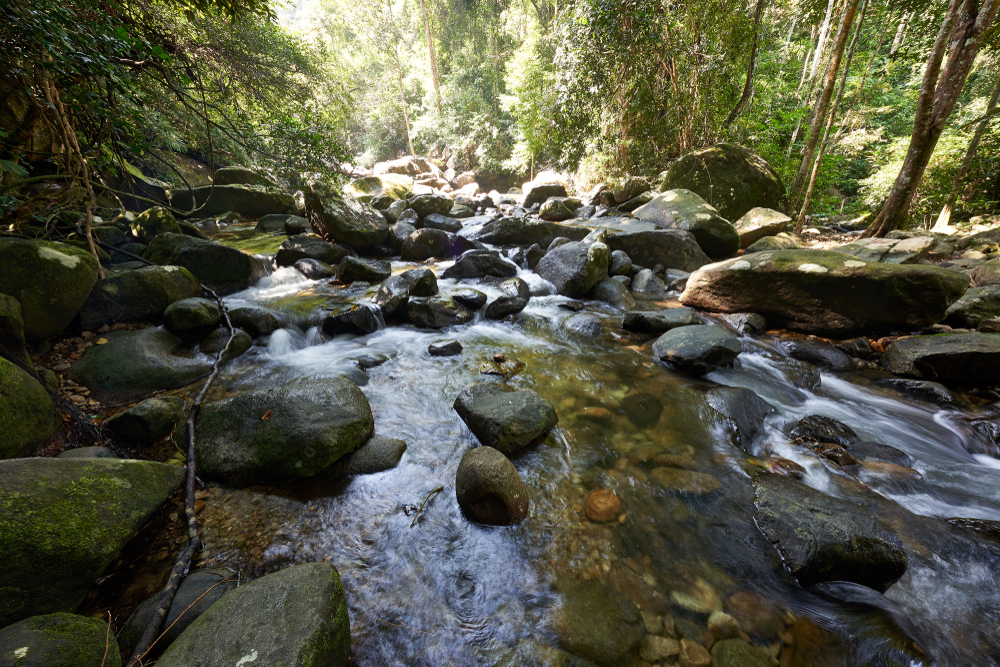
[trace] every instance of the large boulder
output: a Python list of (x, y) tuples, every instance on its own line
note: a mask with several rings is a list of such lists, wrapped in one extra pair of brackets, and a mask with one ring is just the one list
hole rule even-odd
[(731, 313), (752, 312), (761, 314), (773, 325), (794, 330), (834, 335), (917, 329), (941, 321), (949, 306), (963, 294), (969, 283), (969, 276), (934, 266), (867, 263), (835, 252), (812, 250), (785, 250), (757, 254), (744, 258), (736, 258), (703, 267), (689, 278), (680, 302), (693, 308)]
[(277, 189), (258, 186), (236, 185), (195, 186), (190, 192), (187, 188), (170, 190), (168, 194), (172, 206), (183, 211), (187, 211), (197, 207), (200, 215), (210, 216), (234, 211), (247, 218), (258, 218), (268, 214), (287, 213), (295, 209), (294, 196)]
[(605, 242), (612, 251), (624, 251), (635, 264), (651, 268), (660, 265), (665, 268), (691, 272), (710, 263), (710, 259), (699, 245), (691, 233), (679, 230), (649, 230), (614, 234), (606, 237)]
[(515, 277), (504, 281), (498, 286), (504, 293), (487, 305), (484, 315), (488, 319), (498, 320), (521, 312), (527, 305), (530, 299), (530, 289), (523, 279)]
[(980, 287), (970, 287), (961, 298), (949, 307), (945, 321), (950, 325), (963, 328), (975, 328), (983, 320), (1000, 317), (1000, 285), (991, 285)]
[(976, 267), (971, 273), (973, 284), (981, 287), (995, 285), (1000, 285), (1000, 259), (994, 259)]
[(276, 254), (275, 261), (278, 266), (293, 266), (302, 259), (310, 259), (319, 261), (329, 265), (337, 265), (345, 258), (349, 256), (356, 256), (356, 252), (350, 248), (342, 245), (327, 242), (316, 236), (305, 234), (292, 236), (282, 243)]
[(136, 215), (129, 225), (133, 235), (139, 243), (146, 244), (150, 243), (155, 236), (164, 233), (170, 233), (181, 234), (182, 230), (172, 213), (164, 207), (152, 207)]
[(439, 194), (423, 194), (411, 198), (407, 201), (408, 207), (416, 212), (419, 218), (424, 218), (433, 214), (446, 215), (451, 211), (453, 204), (452, 200), (445, 195)]
[(406, 156), (393, 160), (375, 164), (373, 168), (373, 174), (380, 176), (387, 174), (393, 174), (415, 176), (422, 174), (432, 174), (438, 176), (442, 174), (441, 170), (427, 158), (414, 156)]
[(306, 211), (314, 229), (321, 236), (330, 236), (338, 242), (360, 249), (372, 248), (381, 244), (388, 236), (388, 223), (380, 212), (369, 205), (344, 196), (333, 187), (322, 181), (313, 178), (307, 184), (305, 195)]
[(344, 258), (338, 266), (337, 279), (346, 284), (361, 281), (377, 284), (390, 277), (391, 273), (391, 262), (387, 260), (358, 258), (349, 256)]
[(255, 227), (255, 231), (269, 233), (282, 232), (286, 232), (286, 225), (296, 226), (304, 229), (308, 228), (308, 220), (299, 216), (288, 214), (269, 214), (260, 218)]
[(576, 199), (567, 197), (552, 197), (545, 201), (541, 206), (539, 210), (539, 216), (542, 220), (551, 221), (559, 221), (568, 220), (574, 218), (576, 209), (580, 206), (580, 201)]
[(7, 359), (0, 358), (0, 422), (0, 459), (18, 458), (32, 455), (38, 447), (48, 441), (60, 427), (62, 420), (51, 398), (43, 386), (33, 377)]
[(780, 210), (785, 199), (785, 188), (777, 172), (762, 158), (742, 146), (724, 143), (685, 155), (670, 166), (660, 187), (661, 191), (684, 188), (697, 194), (717, 209), (726, 220), (738, 220), (752, 208), (761, 207)]
[(530, 246), (536, 244), (544, 248), (548, 247), (555, 238), (562, 237), (568, 238), (573, 241), (582, 241), (591, 231), (587, 228), (536, 220), (524, 217), (506, 217), (484, 224), (474, 236), (475, 240), (495, 245)]
[(199, 412), (196, 422), (197, 435), (196, 450), (200, 471), (206, 475), (235, 485), (288, 483), (296, 479), (315, 475), (368, 440), (373, 430), (373, 416), (367, 399), (356, 384), (343, 378), (306, 378), (278, 387), (255, 389), (233, 397), (204, 405)]
[(413, 195), (413, 179), (408, 176), (399, 174), (383, 174), (367, 176), (355, 179), (345, 185), (344, 189), (346, 194), (363, 203), (372, 203), (376, 198), (385, 197), (391, 200), (405, 200)]
[(683, 326), (670, 329), (654, 342), (652, 348), (654, 356), (666, 364), (683, 372), (700, 375), (710, 372), (721, 366), (731, 364), (742, 351), (741, 343), (737, 337), (721, 326), (697, 325)]
[(167, 233), (155, 237), (143, 254), (145, 259), (161, 266), (177, 266), (185, 268), (203, 284), (222, 295), (233, 293), (248, 288), (269, 272), (264, 260), (209, 240), (204, 240), (184, 235)]
[(771, 474), (760, 474), (753, 479), (756, 495), (756, 524), (764, 535), (778, 550), (791, 574), (805, 587), (828, 581), (845, 581), (857, 583), (883, 593), (906, 572), (907, 556), (897, 533), (868, 509), (845, 500), (828, 496), (789, 477)]
[[(226, 594), (237, 586), (236, 580), (231, 577), (231, 572), (221, 568), (217, 570), (202, 570), (192, 572), (182, 580), (177, 590), (168, 614), (161, 628), (163, 635), (154, 646), (148, 657), (154, 659), (160, 656), (181, 634), (190, 624)], [(152, 618), (162, 596), (161, 592), (142, 602), (135, 610), (121, 629), (119, 641), (125, 653), (131, 655)]]
[(20, 305), (25, 337), (29, 339), (43, 339), (56, 335), (71, 322), (86, 300), (97, 279), (98, 263), (87, 251), (66, 244), (46, 241), (2, 238), (0, 244), (0, 293), (14, 297)]
[(939, 381), (975, 384), (995, 384), (1000, 376), (1000, 334), (970, 332), (901, 338), (890, 344), (882, 358), (882, 365), (885, 370), (896, 374)]
[(465, 515), (478, 523), (497, 526), (515, 525), (526, 517), (529, 503), (527, 490), (515, 467), (505, 455), (493, 448), (484, 446), (467, 451), (460, 462), (456, 474), (456, 498)]
[(5, 565), (0, 571), (0, 627), (34, 615), (75, 610), (95, 581), (135, 533), (181, 484), (185, 474), (179, 467), (154, 462), (120, 459), (76, 458), (31, 458), (0, 461), (0, 559)]
[(347, 667), (350, 653), (350, 624), (343, 586), (334, 566), (326, 563), (311, 563), (291, 567), (250, 582), (228, 593), (193, 621), (157, 662), (157, 667), (214, 667), (224, 665), (242, 666), (323, 667)]
[(230, 167), (222, 167), (215, 170), (213, 181), (216, 186), (225, 185), (245, 185), (268, 186), (274, 187), (277, 184), (269, 178), (249, 168), (240, 166), (232, 166)]
[(29, 366), (32, 362), (28, 353), (24, 332), (24, 322), (22, 317), (20, 304), (14, 297), (0, 293), (0, 355)]
[(573, 298), (581, 297), (608, 276), (607, 272), (610, 264), (610, 251), (607, 245), (599, 242), (591, 244), (580, 242), (571, 242), (559, 246), (551, 250), (540, 260), (535, 269), (537, 274), (554, 285), (559, 294)]
[(733, 224), (740, 238), (740, 247), (745, 249), (757, 241), (763, 238), (776, 235), (784, 231), (791, 220), (789, 216), (781, 212), (761, 207), (757, 207), (750, 210)]
[(31, 617), (0, 630), (0, 665), (12, 667), (121, 667), (122, 660), (115, 637), (104, 620), (67, 613), (55, 613)]
[(510, 278), (517, 275), (517, 266), (501, 256), (496, 252), (488, 250), (472, 250), (465, 253), (450, 267), (441, 274), (443, 278), (454, 278), (458, 279), (491, 277), (504, 278)]
[(672, 329), (684, 326), (699, 325), (701, 321), (695, 312), (688, 308), (681, 307), (652, 311), (633, 311), (626, 314), (623, 319), (622, 328), (629, 331), (650, 334), (662, 334)]
[(110, 404), (134, 401), (154, 392), (180, 388), (209, 373), (213, 362), (209, 357), (192, 353), (179, 338), (164, 329), (150, 328), (133, 331), (119, 331), (106, 334), (107, 344), (91, 346), (70, 369), (69, 374), (79, 383), (89, 388), (97, 400)]
[(718, 211), (695, 193), (684, 189), (676, 189), (663, 192), (633, 212), (633, 216), (640, 220), (651, 222), (661, 229), (677, 229), (690, 232), (707, 255), (717, 259), (727, 258), (735, 254), (740, 248), (740, 235), (729, 221), (720, 216)]
[(106, 421), (106, 429), (117, 437), (132, 443), (145, 444), (154, 442), (170, 433), (176, 424), (185, 418), (184, 400), (173, 396), (161, 396), (148, 399)]
[(139, 322), (160, 319), (167, 307), (179, 300), (201, 296), (203, 289), (197, 278), (188, 269), (178, 266), (145, 266), (137, 269), (122, 271), (97, 282), (80, 311), (80, 325), (83, 329), (92, 331), (117, 322)]
[(600, 581), (591, 581), (575, 585), (564, 593), (562, 603), (553, 621), (554, 629), (562, 647), (583, 659), (604, 667), (616, 667), (633, 664), (634, 655), (638, 649), (644, 634), (644, 623), (638, 607), (625, 596)]
[(565, 187), (561, 184), (556, 182), (532, 181), (524, 185), (523, 190), (524, 195), (523, 206), (528, 209), (535, 204), (539, 204), (543, 203), (551, 197), (567, 197), (567, 192)]
[(410, 297), (407, 304), (407, 314), (410, 322), (419, 327), (434, 329), (440, 329), (456, 325), (465, 324), (474, 320), (474, 314), (459, 304), (448, 295), (441, 294), (433, 297)]
[[(402, 243), (400, 253), (402, 260), (423, 261), (430, 258), (444, 259), (453, 255), (455, 245), (452, 235), (442, 229), (424, 228), (412, 232)], [(401, 227), (403, 223), (399, 223), (393, 227)]]
[(529, 388), (517, 390), (506, 385), (482, 383), (472, 385), (461, 392), (454, 402), (455, 410), (482, 444), (508, 455), (544, 437), (559, 422), (553, 404)]

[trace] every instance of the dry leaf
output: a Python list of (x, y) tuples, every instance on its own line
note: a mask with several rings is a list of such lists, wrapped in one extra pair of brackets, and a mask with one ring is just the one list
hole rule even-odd
[(266, 421), (270, 419), (270, 418), (273, 414), (273, 410), (268, 410), (262, 417), (262, 421)]

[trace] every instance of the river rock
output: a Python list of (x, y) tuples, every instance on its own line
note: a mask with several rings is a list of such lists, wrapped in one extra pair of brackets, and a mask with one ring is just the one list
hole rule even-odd
[(422, 219), (434, 214), (445, 216), (451, 211), (453, 204), (452, 200), (444, 194), (422, 194), (408, 199), (408, 207), (414, 210), (417, 214)]
[(661, 191), (683, 188), (693, 191), (717, 209), (726, 220), (737, 220), (753, 208), (758, 207), (781, 210), (786, 197), (785, 188), (778, 173), (762, 158), (740, 145), (722, 143), (715, 146), (687, 154), (672, 164), (660, 186)]
[(613, 278), (603, 278), (587, 295), (588, 298), (605, 303), (615, 308), (626, 312), (634, 308), (636, 303), (634, 298), (622, 282)]
[(379, 307), (385, 317), (392, 317), (398, 314), (405, 314), (410, 296), (410, 283), (401, 275), (388, 277), (379, 287), (372, 301), (375, 305)]
[(350, 456), (346, 472), (351, 475), (361, 475), (372, 474), (391, 469), (397, 466), (407, 448), (406, 444), (403, 440), (383, 437), (373, 437)]
[(742, 336), (764, 333), (768, 327), (766, 319), (762, 316), (756, 313), (725, 313), (717, 315), (718, 319), (728, 324), (737, 332)]
[(14, 297), (0, 293), (0, 353), (8, 358), (31, 367), (32, 363), (27, 349), (20, 303)]
[(135, 401), (153, 392), (181, 388), (211, 371), (212, 360), (202, 355), (193, 354), (180, 339), (164, 329), (150, 328), (133, 331), (119, 331), (106, 334), (107, 344), (91, 346), (70, 369), (69, 374), (79, 383), (89, 388), (96, 399), (102, 402), (112, 404)]
[(147, 444), (155, 442), (169, 433), (177, 423), (185, 418), (184, 401), (178, 397), (164, 396), (148, 399), (124, 412), (118, 414), (106, 422), (106, 428), (117, 437), (133, 443)]
[(111, 449), (101, 446), (87, 446), (64, 450), (55, 457), (58, 458), (89, 458), (112, 459), (119, 458)]
[(499, 287), (504, 291), (504, 295), (498, 297), (487, 305), (484, 315), (487, 319), (498, 320), (519, 313), (526, 307), (531, 296), (529, 288), (526, 282), (520, 278), (515, 277), (504, 281)]
[(901, 338), (890, 344), (882, 358), (882, 366), (886, 371), (900, 375), (939, 381), (975, 384), (995, 384), (1000, 372), (1000, 334), (970, 332)]
[(325, 318), (322, 325), (322, 329), (325, 334), (333, 337), (344, 334), (359, 335), (365, 335), (373, 333), (383, 327), (382, 322), (376, 311), (366, 305), (351, 304), (334, 308)]
[(564, 320), (563, 325), (565, 329), (579, 335), (592, 338), (600, 336), (605, 333), (603, 324), (601, 318), (592, 313), (578, 313)]
[(354, 257), (345, 257), (339, 264), (337, 276), (338, 280), (343, 283), (352, 283), (358, 281), (373, 283), (379, 283), (391, 276), (391, 264), (389, 260), (366, 259)]
[(184, 474), (180, 468), (156, 462), (119, 459), (82, 459), (31, 458), (0, 461), (0, 559), (5, 564), (0, 573), (0, 588), (3, 592), (3, 603), (0, 607), (0, 627), (34, 615), (75, 610), (95, 581), (132, 536), (181, 484)]
[(462, 255), (454, 264), (442, 273), (443, 278), (465, 279), (470, 278), (481, 278), (489, 276), (501, 278), (511, 278), (517, 275), (517, 267), (511, 262), (499, 256), (495, 251), (485, 250), (470, 250)]
[(573, 298), (581, 297), (607, 277), (607, 270), (610, 263), (610, 251), (604, 243), (596, 243), (570, 242), (548, 251), (535, 268), (535, 272), (544, 279), (554, 284), (559, 294)]
[(1000, 284), (980, 287), (970, 287), (962, 297), (948, 308), (947, 315), (945, 322), (952, 326), (962, 328), (975, 328), (984, 320), (1000, 317)]
[(416, 231), (416, 227), (406, 222), (398, 221), (390, 226), (386, 243), (393, 251), (399, 253), (402, 249), (404, 244), (409, 237)]
[(740, 238), (740, 247), (745, 249), (757, 241), (765, 237), (777, 235), (785, 230), (791, 218), (783, 213), (767, 208), (758, 207), (750, 210), (733, 224)]
[(284, 231), (286, 235), (293, 236), (307, 233), (311, 227), (308, 221), (304, 218), (297, 216), (291, 216), (284, 222)]
[(457, 303), (469, 309), (474, 311), (478, 310), (484, 306), (488, 299), (486, 294), (476, 289), (463, 287), (458, 289), (451, 290), (448, 295)]
[(131, 231), (137, 242), (148, 245), (155, 236), (165, 233), (181, 234), (182, 230), (172, 213), (168, 209), (161, 207), (153, 207), (136, 215), (129, 225)]
[(464, 514), (477, 523), (496, 526), (506, 526), (518, 524), (526, 517), (529, 505), (527, 490), (516, 469), (504, 454), (488, 446), (483, 446), (466, 451), (457, 469), (455, 485), (457, 501)]
[(668, 269), (678, 269), (684, 271), (693, 271), (711, 262), (710, 258), (705, 253), (691, 234), (680, 229), (628, 232), (610, 235), (604, 240), (612, 251), (620, 250), (628, 254), (634, 264), (647, 267), (654, 267), (659, 264)]
[(451, 233), (457, 233), (463, 229), (463, 224), (458, 220), (449, 216), (436, 213), (431, 213), (422, 219), (423, 228), (439, 229)]
[(630, 285), (630, 290), (634, 293), (648, 299), (658, 300), (667, 299), (667, 290), (663, 280), (656, 276), (651, 269), (646, 268), (640, 270), (632, 277)]
[(567, 197), (567, 192), (565, 187), (561, 184), (556, 182), (534, 181), (525, 184), (523, 190), (524, 195), (523, 204), (524, 208), (529, 208), (535, 204), (541, 204), (553, 197), (559, 197), (563, 198)]
[(632, 266), (632, 261), (628, 254), (621, 250), (614, 250), (611, 254), (611, 261), (609, 269), (609, 275), (614, 276), (623, 275), (627, 275), (631, 272)]
[(802, 245), (801, 239), (795, 235), (785, 232), (781, 232), (776, 235), (764, 237), (753, 243), (745, 250), (744, 256), (761, 252), (780, 250), (791, 250), (800, 248)]
[(456, 356), (462, 353), (463, 347), (459, 341), (455, 340), (445, 340), (432, 343), (428, 346), (428, 353), (434, 357), (445, 357)]
[(289, 483), (296, 479), (315, 475), (368, 440), (373, 431), (373, 416), (367, 399), (356, 384), (343, 378), (303, 378), (282, 386), (254, 390), (220, 401), (205, 404), (199, 412), (196, 422), (197, 433), (196, 452), (201, 473), (234, 485)]
[(907, 556), (897, 533), (886, 523), (875, 516), (869, 509), (841, 499), (828, 496), (788, 477), (762, 473), (753, 479), (756, 495), (756, 523), (767, 539), (777, 548), (790, 572), (806, 587), (825, 581), (848, 581), (864, 585), (883, 593), (906, 572)]
[(307, 258), (298, 260), (294, 263), (294, 267), (306, 278), (312, 280), (317, 280), (328, 279), (334, 277), (336, 273), (336, 268), (326, 263), (316, 259)]
[(799, 438), (809, 441), (832, 443), (848, 448), (860, 439), (856, 432), (845, 424), (835, 419), (819, 415), (810, 415), (797, 422), (788, 432), (789, 437), (795, 439)]
[(27, 339), (44, 339), (56, 335), (69, 324), (88, 298), (97, 279), (98, 262), (86, 251), (67, 244), (45, 241), (8, 238), (0, 238), (0, 292), (16, 298), (20, 307), (24, 334)]
[(849, 370), (855, 367), (851, 357), (828, 342), (813, 338), (787, 338), (779, 341), (776, 346), (794, 359), (812, 364), (821, 368), (839, 371)]
[(920, 328), (942, 320), (947, 308), (961, 296), (968, 284), (968, 276), (934, 266), (874, 264), (851, 258), (839, 253), (814, 250), (791, 250), (761, 253), (745, 258), (735, 258), (704, 267), (690, 277), (681, 298), (684, 305), (704, 310), (727, 312), (753, 312), (761, 314), (773, 325), (799, 331), (834, 334)]
[(722, 217), (716, 209), (695, 193), (684, 189), (676, 189), (664, 192), (658, 195), (651, 201), (633, 212), (633, 216), (640, 220), (651, 222), (661, 229), (676, 229), (690, 232), (695, 238), (698, 244), (709, 257), (720, 259), (733, 256), (740, 248), (740, 235), (730, 222)]
[(456, 325), (465, 324), (472, 321), (474, 317), (473, 313), (456, 303), (449, 295), (439, 295), (434, 297), (410, 297), (407, 306), (407, 313), (411, 323), (419, 327), (434, 329), (440, 329)]
[(424, 228), (414, 231), (403, 243), (400, 253), (403, 260), (418, 261), (423, 261), (430, 258), (445, 259), (452, 256), (454, 243), (451, 235), (444, 231), (439, 229)]
[[(238, 328), (231, 332), (227, 326), (219, 326), (200, 341), (198, 348), (201, 353), (216, 357), (225, 350), (225, 354), (222, 358), (222, 362), (228, 362), (242, 355), (252, 347), (253, 339), (248, 333)], [(228, 341), (232, 333), (232, 343)], [(228, 342), (228, 349), (226, 348)]]
[(369, 205), (345, 196), (326, 183), (317, 179), (310, 179), (307, 184), (305, 192), (306, 210), (314, 228), (320, 236), (331, 237), (337, 241), (357, 249), (366, 249), (380, 245), (386, 238), (388, 231), (388, 225), (381, 213)]
[(326, 563), (310, 563), (291, 567), (255, 580), (228, 593), (193, 621), (157, 662), (157, 667), (214, 667), (224, 665), (244, 667), (254, 664), (294, 667), (347, 667), (350, 653), (350, 624), (343, 586), (334, 566)]
[(213, 181), (217, 186), (222, 185), (248, 185), (267, 186), (274, 187), (276, 183), (265, 175), (256, 172), (249, 168), (240, 166), (232, 166), (228, 167), (222, 167), (215, 170)]
[(588, 519), (595, 522), (607, 522), (617, 520), (622, 510), (622, 505), (621, 501), (615, 493), (610, 489), (597, 489), (588, 494), (584, 503), (584, 509)]
[(455, 410), (481, 443), (508, 455), (542, 438), (559, 422), (555, 410), (550, 402), (529, 388), (516, 390), (506, 385), (481, 383), (469, 386), (459, 394), (454, 403)]
[(296, 225), (304, 229), (308, 227), (308, 221), (303, 217), (287, 214), (269, 214), (260, 218), (255, 227), (255, 231), (268, 233), (279, 232), (284, 232), (288, 223), (294, 220)]
[(221, 309), (216, 301), (198, 297), (192, 297), (179, 300), (172, 303), (164, 312), (164, 325), (167, 330), (179, 336), (183, 336), (213, 327), (219, 323), (222, 317)]
[(644, 633), (644, 624), (639, 610), (633, 602), (606, 584), (596, 581), (590, 581), (573, 586), (563, 594), (562, 604), (558, 609), (553, 620), (553, 627), (562, 647), (576, 655), (603, 667), (616, 667), (632, 663), (633, 656), (639, 647)]
[(351, 256), (357, 256), (356, 252), (346, 246), (330, 243), (314, 235), (300, 234), (288, 238), (278, 249), (275, 259), (277, 266), (294, 266), (300, 259), (313, 259), (331, 265), (337, 265), (345, 258)]
[(911, 458), (904, 452), (896, 448), (878, 443), (867, 441), (858, 441), (851, 444), (850, 449), (850, 453), (859, 460), (866, 461), (872, 460), (885, 462), (904, 468), (910, 468), (912, 463)]
[(295, 209), (295, 200), (292, 195), (275, 188), (243, 185), (217, 185), (213, 186), (201, 186), (190, 189), (180, 188), (168, 191), (172, 206), (182, 210), (190, 210), (197, 205), (200, 214), (210, 216), (234, 211), (247, 218), (256, 219), (268, 214), (287, 213)]
[(434, 296), (439, 293), (437, 278), (433, 270), (426, 268), (418, 268), (405, 271), (400, 275), (406, 282), (413, 296), (422, 297)]
[(996, 285), (1000, 285), (1000, 259), (993, 259), (974, 268), (971, 273), (973, 284), (980, 287)]
[(245, 331), (254, 338), (271, 334), (282, 326), (277, 314), (266, 308), (254, 306), (245, 306), (229, 310), (230, 320), (234, 326)]
[(763, 430), (766, 417), (776, 412), (774, 408), (751, 390), (739, 387), (713, 387), (706, 392), (706, 401), (710, 407), (728, 420), (734, 426), (737, 445), (751, 455), (759, 456), (761, 452), (758, 448), (753, 446), (757, 437)]
[(268, 268), (264, 260), (214, 242), (177, 234), (165, 233), (155, 237), (142, 255), (145, 259), (161, 266), (180, 266), (191, 272), (201, 283), (222, 295), (230, 294), (245, 289), (267, 274)]
[(684, 307), (671, 308), (655, 311), (634, 311), (626, 313), (623, 319), (622, 328), (629, 331), (651, 334), (661, 334), (675, 328), (701, 324), (701, 321), (692, 309)]
[(579, 200), (566, 197), (551, 197), (541, 204), (539, 211), (539, 218), (546, 221), (562, 221), (571, 219), (575, 217), (575, 210), (580, 204)]
[(196, 277), (187, 269), (177, 266), (144, 266), (136, 269), (119, 272), (97, 282), (79, 313), (80, 325), (83, 329), (92, 331), (117, 322), (133, 323), (159, 319), (170, 305), (179, 300), (202, 296), (203, 289)]
[(12, 667), (121, 667), (122, 660), (114, 634), (109, 631), (107, 623), (103, 619), (86, 617), (67, 613), (56, 613), (31, 617), (0, 630), (0, 664)]
[(723, 639), (713, 644), (711, 653), (712, 667), (770, 667), (771, 663), (768, 654), (755, 648), (741, 639)]
[(551, 222), (535, 220), (525, 217), (505, 217), (484, 224), (474, 236), (476, 240), (493, 245), (528, 246), (536, 244), (547, 249), (556, 237), (564, 237), (576, 241), (582, 241), (590, 232), (589, 228), (578, 227)]
[(701, 375), (733, 362), (742, 351), (741, 343), (737, 337), (722, 327), (705, 325), (692, 325), (674, 328), (666, 332), (654, 342), (652, 349), (655, 358), (682, 372)]
[(0, 442), (0, 459), (7, 459), (31, 456), (37, 448), (48, 441), (58, 430), (63, 422), (50, 395), (36, 379), (7, 359), (0, 357)]
[[(167, 616), (160, 630), (164, 633), (154, 646), (148, 658), (156, 659), (199, 617), (226, 594), (237, 587), (237, 581), (228, 570), (221, 569), (195, 570), (181, 581)], [(122, 626), (119, 641), (126, 655), (130, 655), (138, 644), (144, 631), (151, 620), (163, 593), (159, 593), (141, 603)]]

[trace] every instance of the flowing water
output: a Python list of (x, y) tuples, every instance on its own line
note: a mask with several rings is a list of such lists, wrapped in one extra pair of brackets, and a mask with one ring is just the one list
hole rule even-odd
[[(534, 273), (522, 272), (536, 295), (514, 323), (479, 321), (436, 333), (397, 325), (366, 336), (328, 338), (318, 330), (325, 312), (336, 303), (362, 300), (373, 292), (364, 286), (340, 287), (306, 279), (292, 269), (280, 269), (254, 287), (226, 299), (230, 307), (261, 304), (285, 315), (288, 324), (231, 366), (213, 394), (219, 396), (302, 377), (345, 375), (361, 385), (374, 411), (376, 435), (405, 439), (409, 447), (395, 470), (352, 478), (330, 474), (287, 488), (230, 489), (216, 485), (202, 517), (206, 546), (201, 563), (230, 565), (258, 574), (296, 563), (323, 561), (335, 564), (345, 584), (356, 665), (573, 665), (559, 647), (556, 618), (570, 586), (597, 579), (620, 591), (643, 610), (645, 618), (673, 621), (678, 635), (710, 644), (706, 622), (713, 609), (735, 616), (748, 639), (787, 665), (1000, 665), (1000, 544), (939, 520), (950, 516), (1000, 520), (1000, 461), (985, 454), (990, 446), (968, 424), (971, 408), (930, 403), (877, 386), (860, 373), (824, 374), (817, 388), (801, 388), (775, 351), (747, 338), (740, 365), (696, 380), (675, 373), (652, 360), (648, 340), (620, 332), (620, 314), (592, 303), (586, 309), (604, 319), (607, 335), (581, 338), (563, 325), (573, 314)], [(705, 403), (705, 390), (718, 384), (750, 388), (776, 408), (753, 451), (764, 449), (803, 465), (806, 483), (822, 491), (872, 506), (901, 534), (910, 561), (906, 574), (880, 601), (850, 604), (808, 593), (784, 570), (779, 555), (755, 527), (751, 476), (764, 468), (735, 445), (733, 429)], [(560, 424), (545, 441), (511, 457), (530, 492), (529, 516), (518, 526), (497, 528), (474, 524), (463, 516), (454, 496), (455, 471), (464, 452), (478, 444), (451, 406), (458, 393), (470, 383), (501, 379), (481, 373), (497, 351), (525, 363), (509, 384), (534, 389), (555, 404)], [(810, 413), (835, 417), (867, 438), (907, 452), (919, 477), (864, 470), (854, 478), (790, 442), (781, 430)], [(703, 495), (673, 495), (662, 488), (651, 471), (665, 462), (716, 477), (722, 489)], [(585, 496), (595, 488), (612, 488), (624, 503), (623, 515), (611, 523), (589, 523), (582, 509)], [(457, 357), (431, 358), (426, 346), (444, 338), (459, 340), (465, 351)], [(499, 294), (491, 285), (473, 284), (478, 290)], [(415, 266), (394, 261), (394, 271)], [(443, 292), (456, 282), (439, 280)]]

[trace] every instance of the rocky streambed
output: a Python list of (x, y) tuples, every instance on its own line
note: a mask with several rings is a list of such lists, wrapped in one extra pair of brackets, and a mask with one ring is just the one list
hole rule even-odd
[[(105, 425), (115, 452), (69, 448), (58, 457), (2, 460), (0, 548), (10, 566), (1, 578), (0, 665), (23, 647), (47, 646), (57, 625), (69, 644), (104, 648), (100, 625), (65, 612), (110, 617), (125, 657), (135, 644), (172, 560), (185, 541), (179, 499), (184, 414), (222, 338), (221, 313), (187, 277), (220, 290), (240, 340), (198, 418), (198, 516), (204, 543), (167, 623), (192, 606), (157, 651), (160, 665), (264, 664), (356, 665), (990, 665), (1000, 663), (1000, 602), (995, 579), (1000, 553), (1000, 419), (995, 408), (1000, 336), (991, 333), (992, 301), (981, 292), (994, 238), (969, 241), (920, 236), (819, 249), (774, 229), (751, 241), (698, 197), (600, 191), (575, 201), (553, 183), (512, 196), (417, 195), (377, 210), (318, 187), (306, 199), (316, 236), (294, 218), (208, 230), (213, 240), (159, 230), (142, 253), (163, 267), (130, 267), (96, 284), (77, 318), (91, 317), (93, 335), (56, 345), (70, 357), (57, 370), (89, 413), (114, 415)], [(45, 425), (15, 432), (24, 457), (41, 430), (59, 428), (39, 397), (30, 412)], [(76, 257), (57, 244), (33, 248)], [(648, 200), (621, 216), (636, 196)]]

